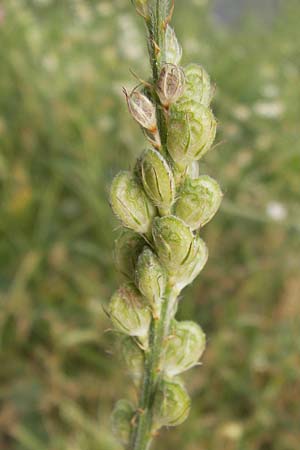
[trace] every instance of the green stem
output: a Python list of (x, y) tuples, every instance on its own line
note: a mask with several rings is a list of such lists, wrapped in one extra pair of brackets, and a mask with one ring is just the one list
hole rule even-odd
[[(171, 287), (166, 290), (165, 297), (163, 300), (161, 314), (159, 319), (153, 319), (150, 330), (149, 343), (149, 349), (146, 354), (146, 358), (144, 370), (144, 376), (140, 396), (138, 414), (136, 424), (132, 432), (129, 450), (149, 450), (153, 438), (152, 434), (153, 416), (153, 404), (158, 384), (161, 378), (160, 367), (163, 354), (162, 350), (166, 336), (168, 335), (170, 323), (172, 317), (171, 310), (171, 306), (174, 302), (176, 294)], [(159, 76), (161, 63), (164, 59), (165, 33), (165, 22), (168, 12), (168, 0), (152, 0), (151, 14), (147, 23), (149, 43), (149, 55), (152, 68), (153, 84), (157, 83)], [(165, 119), (158, 97), (154, 95), (154, 100), (156, 104), (156, 108), (158, 128), (163, 149), (163, 152), (167, 153), (166, 146), (167, 127)]]
[(152, 434), (153, 416), (153, 404), (158, 384), (162, 374), (160, 368), (162, 357), (162, 350), (164, 346), (165, 337), (168, 335), (171, 317), (170, 312), (170, 306), (174, 301), (174, 294), (172, 289), (167, 289), (165, 297), (162, 306), (161, 314), (159, 319), (153, 319), (150, 330), (149, 345), (149, 349), (146, 354), (146, 359), (144, 372), (144, 376), (139, 403), (139, 408), (137, 422), (132, 434), (129, 450), (149, 450), (153, 438)]

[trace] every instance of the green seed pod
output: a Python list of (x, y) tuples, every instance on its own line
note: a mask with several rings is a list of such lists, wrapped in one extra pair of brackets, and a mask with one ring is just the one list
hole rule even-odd
[(182, 96), (184, 89), (185, 82), (184, 75), (182, 68), (176, 65), (172, 64), (164, 64), (161, 70), (157, 85), (157, 93), (162, 104), (165, 108), (169, 108), (170, 104), (174, 103)]
[(165, 270), (160, 263), (156, 255), (146, 246), (138, 259), (136, 270), (136, 279), (138, 288), (144, 297), (150, 302), (154, 318), (160, 318), (161, 305), (166, 286), (166, 274)]
[(179, 292), (185, 287), (191, 284), (203, 269), (207, 261), (208, 257), (208, 249), (204, 241), (199, 237), (195, 237), (195, 256), (188, 266), (185, 266), (176, 273), (173, 280), (176, 287)]
[(191, 162), (193, 160), (198, 160), (210, 149), (216, 134), (216, 121), (211, 110), (200, 104), (193, 101), (190, 101), (183, 104), (173, 106), (171, 112), (171, 117), (168, 132), (168, 138), (167, 142), (168, 150), (175, 162), (179, 164)]
[(137, 260), (145, 244), (144, 239), (138, 234), (130, 230), (123, 230), (122, 233), (115, 243), (115, 259), (118, 270), (124, 275), (132, 280), (134, 279)]
[(173, 273), (184, 266), (185, 267), (194, 259), (196, 247), (194, 236), (190, 228), (180, 219), (174, 216), (167, 216), (154, 219), (152, 232), (156, 250), (161, 262), (164, 264), (169, 273)]
[(175, 184), (173, 175), (171, 170), (164, 158), (159, 152), (153, 149), (150, 149), (145, 151), (141, 158), (140, 163), (141, 178), (145, 191), (156, 206), (166, 212), (170, 211), (170, 207), (174, 201), (175, 193)]
[(222, 198), (222, 193), (219, 184), (209, 176), (204, 175), (194, 179), (186, 178), (183, 188), (175, 205), (175, 214), (183, 220), (194, 230), (195, 230), (209, 222), (215, 214), (220, 206)]
[(122, 344), (121, 350), (123, 359), (128, 369), (130, 375), (135, 384), (138, 385), (140, 384), (142, 378), (144, 365), (144, 353), (134, 340), (133, 338), (129, 337), (125, 337), (121, 344)]
[(137, 182), (131, 173), (125, 171), (119, 173), (114, 179), (111, 186), (110, 200), (112, 208), (117, 217), (121, 220), (124, 226), (142, 234), (146, 234), (151, 228), (152, 220), (156, 213), (155, 208), (144, 192), (141, 186)]
[(184, 70), (185, 78), (186, 82), (184, 92), (181, 101), (183, 102), (192, 100), (201, 104), (207, 107), (209, 106), (211, 101), (212, 95), (212, 90), (209, 76), (205, 70), (200, 65), (196, 64), (189, 64)]
[(120, 287), (112, 297), (110, 302), (108, 312), (114, 325), (119, 331), (131, 336), (136, 336), (142, 338), (147, 336), (151, 320), (151, 313), (144, 299), (137, 290), (136, 288), (129, 284), (125, 284), (121, 287)]
[(151, 101), (143, 94), (135, 89), (129, 94), (124, 88), (124, 94), (125, 94), (128, 107), (130, 113), (135, 120), (144, 128), (152, 133), (153, 133), (157, 130), (156, 111), (155, 107)]
[(122, 445), (127, 445), (129, 441), (132, 427), (131, 422), (135, 414), (135, 410), (132, 404), (128, 400), (122, 399), (124, 400), (119, 400), (116, 404), (111, 416), (111, 425), (113, 433)]
[(175, 33), (173, 29), (168, 24), (167, 26), (165, 36), (165, 54), (166, 62), (172, 64), (178, 65), (180, 63), (182, 56), (182, 48), (178, 41)]
[(158, 429), (163, 426), (175, 426), (179, 425), (185, 421), (189, 414), (191, 401), (189, 396), (186, 390), (180, 381), (163, 380), (156, 395), (154, 407), (154, 427)]
[(191, 368), (197, 364), (205, 349), (205, 335), (201, 328), (195, 323), (191, 321), (186, 321), (178, 322), (174, 320), (171, 327), (170, 333), (170, 337), (168, 341), (166, 351), (164, 363), (164, 370), (167, 375), (172, 377), (181, 373)]

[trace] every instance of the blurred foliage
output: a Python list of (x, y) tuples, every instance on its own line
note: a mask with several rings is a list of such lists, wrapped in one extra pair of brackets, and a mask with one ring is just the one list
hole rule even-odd
[[(133, 86), (136, 82), (129, 72), (130, 67), (142, 78), (147, 77), (148, 69), (142, 25), (126, 0), (3, 0), (0, 5), (0, 183), (1, 187), (0, 246), (0, 449), (9, 450), (119, 450), (110, 432), (109, 417), (114, 401), (129, 392), (125, 370), (118, 359), (115, 335), (106, 331), (109, 324), (102, 309), (117, 283), (112, 251), (118, 225), (113, 219), (107, 200), (107, 189), (114, 174), (121, 168), (129, 167), (143, 146), (143, 138), (128, 115), (121, 93), (122, 85)], [(186, 376), (193, 399), (192, 415), (184, 425), (175, 430), (165, 431), (156, 445), (156, 449), (179, 448), (187, 450), (296, 450), (300, 441), (300, 335), (300, 268), (300, 150), (299, 129), (300, 107), (300, 4), (295, 0), (283, 1), (279, 12), (271, 21), (256, 17), (246, 19), (232, 29), (212, 20), (211, 5), (202, 0), (178, 1), (174, 22), (185, 51), (185, 61), (197, 60), (205, 66), (217, 84), (214, 109), (219, 120), (219, 145), (205, 160), (203, 170), (220, 180), (225, 194), (223, 209), (203, 234), (210, 249), (210, 260), (199, 281), (186, 291), (179, 311), (182, 318), (194, 318), (204, 327), (209, 339), (203, 367), (194, 370)]]

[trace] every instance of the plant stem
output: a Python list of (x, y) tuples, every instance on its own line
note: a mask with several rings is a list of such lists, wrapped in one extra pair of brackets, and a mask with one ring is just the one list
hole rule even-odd
[[(146, 354), (145, 361), (144, 374), (140, 396), (137, 422), (132, 433), (130, 445), (128, 450), (149, 450), (153, 438), (152, 434), (153, 416), (153, 403), (161, 375), (160, 370), (160, 365), (163, 355), (164, 340), (168, 334), (171, 319), (170, 308), (177, 296), (172, 287), (168, 287), (166, 290), (159, 319), (153, 319), (150, 329), (149, 344), (149, 349)], [(149, 45), (149, 55), (152, 68), (153, 84), (156, 85), (159, 77), (161, 61), (164, 59), (165, 35), (165, 20), (167, 16), (168, 8), (168, 0), (152, 0), (151, 14), (147, 22)], [(167, 128), (164, 115), (159, 102), (158, 98), (155, 94), (153, 99), (156, 105), (156, 110), (159, 134), (162, 145), (162, 149), (166, 154), (166, 144)]]
[(153, 319), (150, 330), (149, 345), (149, 349), (146, 355), (145, 362), (144, 377), (141, 392), (139, 406), (139, 414), (136, 426), (133, 432), (129, 450), (149, 450), (153, 436), (152, 435), (153, 413), (152, 409), (158, 384), (161, 376), (160, 365), (165, 338), (168, 334), (171, 317), (170, 312), (170, 304), (173, 303), (175, 294), (171, 288), (168, 288), (162, 305), (161, 315), (159, 319)]

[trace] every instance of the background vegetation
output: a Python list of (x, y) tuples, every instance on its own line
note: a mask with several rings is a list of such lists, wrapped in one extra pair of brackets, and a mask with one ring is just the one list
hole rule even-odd
[[(129, 67), (145, 78), (148, 72), (143, 29), (128, 0), (3, 0), (0, 5), (0, 179), (1, 188), (0, 240), (0, 448), (4, 450), (120, 450), (110, 432), (109, 417), (113, 402), (129, 391), (125, 370), (119, 360), (116, 339), (102, 310), (117, 283), (112, 253), (118, 225), (114, 220), (107, 201), (107, 189), (112, 178), (119, 169), (129, 167), (144, 145), (141, 134), (126, 112), (120, 87), (135, 85)], [(205, 66), (217, 84), (214, 109), (219, 121), (218, 145), (203, 163), (203, 170), (220, 180), (225, 194), (222, 210), (203, 234), (210, 249), (210, 259), (199, 280), (185, 292), (180, 311), (181, 318), (193, 318), (202, 325), (208, 336), (208, 346), (202, 366), (186, 375), (194, 405), (190, 419), (178, 429), (164, 432), (155, 449), (214, 450), (297, 450), (300, 440), (300, 335), (300, 265), (300, 148), (299, 129), (300, 107), (300, 4), (295, 0), (283, 1), (274, 17), (250, 16), (227, 28), (211, 11), (212, 5), (203, 0), (177, 1), (175, 24), (185, 52), (185, 62), (197, 60)]]

